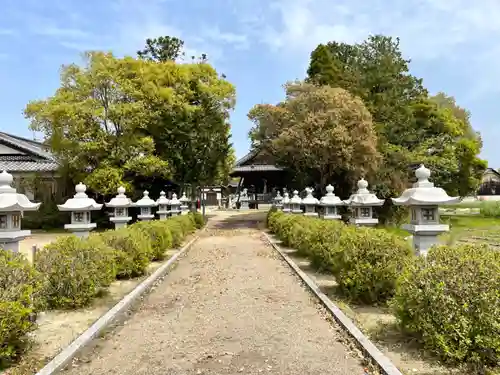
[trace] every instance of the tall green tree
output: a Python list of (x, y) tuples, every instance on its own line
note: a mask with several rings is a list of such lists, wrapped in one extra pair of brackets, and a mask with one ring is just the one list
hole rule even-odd
[[(219, 164), (227, 144), (228, 129), (227, 118), (234, 101), (234, 87), (228, 82), (219, 78), (214, 69), (207, 64), (177, 64), (173, 61), (159, 62), (127, 57), (120, 60), (109, 53), (94, 52), (86, 54), (86, 66), (69, 65), (63, 68), (61, 76), (61, 87), (49, 99), (29, 102), (24, 113), (31, 121), (31, 128), (44, 133), (47, 141), (56, 155), (73, 170), (74, 177), (84, 181), (90, 188), (103, 194), (113, 194), (120, 184), (131, 190), (141, 179), (172, 178), (179, 182), (196, 182), (201, 178), (210, 179), (212, 164)], [(188, 164), (193, 169), (186, 173)], [(214, 145), (218, 140), (222, 145)]]
[[(233, 86), (226, 80), (224, 75), (219, 76), (215, 69), (207, 63), (207, 56), (203, 53), (196, 64), (191, 64), (193, 73), (189, 78), (187, 85), (188, 89), (185, 93), (185, 97), (190, 106), (188, 111), (183, 112), (181, 107), (174, 113), (160, 103), (153, 102), (151, 107), (156, 117), (155, 125), (148, 128), (149, 134), (154, 138), (157, 152), (170, 160), (174, 171), (174, 179), (188, 184), (219, 184), (227, 181), (232, 167), (234, 151), (230, 142), (230, 132), (229, 115), (235, 104), (235, 91)], [(184, 42), (178, 38), (166, 36), (146, 41), (146, 46), (142, 52), (138, 52), (139, 57), (158, 63), (168, 61), (172, 63), (176, 58), (185, 54), (182, 50)]]
[[(404, 58), (399, 47), (399, 39), (375, 34), (362, 43), (352, 44), (333, 42), (318, 46), (312, 53), (309, 67), (307, 81), (316, 84), (343, 88), (362, 99), (372, 115), (379, 139), (378, 148), (383, 157), (383, 161), (375, 179), (374, 189), (386, 197), (399, 193), (413, 177), (409, 165), (426, 161), (434, 166), (433, 177), (437, 184), (446, 185), (448, 192), (463, 195), (468, 194), (476, 189), (485, 162), (478, 158), (481, 147), (480, 138), (470, 125), (468, 112), (457, 106), (453, 98), (440, 93), (431, 99), (421, 80), (409, 73), (409, 60)], [(448, 182), (461, 180), (461, 184), (452, 184)]]
[(275, 157), (277, 164), (293, 171), (303, 184), (318, 183), (323, 188), (334, 181), (340, 192), (344, 189), (349, 190), (355, 180), (372, 173), (377, 169), (380, 156), (377, 150), (377, 138), (370, 114), (360, 99), (355, 97), (345, 90), (326, 86), (317, 86), (300, 82), (285, 84), (286, 100), (275, 106), (269, 105), (256, 105), (248, 115), (255, 125), (250, 132), (250, 137), (256, 146), (263, 147)]

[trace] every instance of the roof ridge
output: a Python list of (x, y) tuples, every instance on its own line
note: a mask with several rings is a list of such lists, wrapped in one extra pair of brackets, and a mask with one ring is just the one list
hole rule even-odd
[(23, 149), (42, 158), (48, 159), (54, 161), (55, 159), (53, 155), (31, 144), (26, 140), (22, 140), (16, 137), (4, 132), (0, 132), (0, 139), (5, 141), (15, 147)]

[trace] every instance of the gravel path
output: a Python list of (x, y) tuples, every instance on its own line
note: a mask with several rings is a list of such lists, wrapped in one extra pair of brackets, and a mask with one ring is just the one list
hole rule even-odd
[(106, 374), (134, 375), (249, 374), (317, 375), (326, 374), (363, 374), (363, 368), (359, 359), (342, 343), (342, 335), (335, 326), (326, 319), (321, 309), (288, 268), (265, 243), (256, 229), (210, 229), (146, 299), (128, 321), (106, 337), (99, 339), (94, 349), (82, 355), (81, 360), (63, 374), (93, 375)]

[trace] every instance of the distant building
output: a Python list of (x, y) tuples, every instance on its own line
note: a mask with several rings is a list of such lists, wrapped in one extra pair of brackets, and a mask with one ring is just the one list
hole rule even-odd
[(492, 168), (487, 168), (484, 172), (481, 183), (477, 192), (477, 196), (491, 196), (500, 195), (500, 173)]
[(251, 202), (266, 203), (271, 202), (273, 196), (274, 190), (279, 189), (281, 190), (288, 185), (289, 177), (289, 173), (284, 169), (275, 165), (273, 157), (261, 150), (255, 150), (250, 152), (238, 161), (230, 175), (231, 177), (240, 179), (237, 189), (238, 193), (244, 188), (248, 188), (248, 192)]
[[(27, 195), (29, 199), (35, 199), (33, 188), (22, 183), (29, 180), (36, 175), (39, 181), (44, 187), (41, 191), (45, 194), (55, 194), (58, 190), (58, 172), (59, 164), (55, 157), (45, 145), (39, 142), (10, 134), (4, 132), (0, 132), (0, 171), (5, 170), (12, 174), (18, 191)], [(41, 200), (41, 197), (36, 198)]]

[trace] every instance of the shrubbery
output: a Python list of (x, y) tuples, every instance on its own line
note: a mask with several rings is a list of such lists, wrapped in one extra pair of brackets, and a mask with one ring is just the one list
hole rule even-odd
[(399, 278), (396, 295), (391, 304), (401, 326), (407, 331), (418, 336), (428, 348), (444, 359), (453, 362), (466, 362), (481, 365), (499, 366), (500, 357), (500, 254), (485, 245), (462, 245), (453, 247), (446, 246), (434, 247), (429, 252), (427, 258), (415, 257)]
[(0, 249), (0, 364), (0, 369), (11, 361), (16, 359), (24, 350), (28, 341), (27, 334), (35, 329), (36, 325), (32, 321), (31, 316), (42, 303), (40, 292), (41, 290), (41, 278), (38, 273), (22, 255)]
[(339, 237), (337, 246), (339, 250), (334, 260), (333, 271), (340, 289), (346, 296), (355, 301), (365, 303), (378, 303), (385, 302), (394, 295), (396, 287), (396, 280), (401, 273), (406, 263), (412, 256), (412, 250), (404, 239), (381, 229), (348, 227), (344, 229)]
[(114, 250), (108, 246), (96, 235), (92, 235), (87, 239), (82, 239), (75, 236), (60, 237), (55, 241), (47, 245), (37, 253), (35, 261), (35, 269), (41, 273), (44, 277), (43, 293), (48, 308), (57, 309), (70, 309), (86, 306), (116, 278), (116, 268)]
[(441, 246), (432, 248), (426, 258), (413, 256), (408, 244), (400, 237), (382, 229), (349, 227), (338, 221), (322, 220), (273, 211), (269, 213), (267, 220), (269, 229), (288, 246), (294, 247), (302, 254), (308, 256), (316, 267), (331, 272), (335, 277), (341, 292), (355, 302), (375, 304), (388, 301), (402, 329), (407, 332), (420, 338), (427, 348), (443, 359), (451, 362), (471, 364), (477, 368), (500, 366), (500, 253), (484, 245)]
[(160, 221), (140, 222), (121, 229), (92, 234), (88, 238), (82, 239), (75, 236), (61, 237), (38, 251), (33, 266), (21, 255), (0, 249), (0, 369), (10, 361), (16, 359), (27, 343), (27, 334), (37, 327), (32, 318), (33, 313), (43, 308), (56, 309), (76, 308), (88, 305), (117, 278), (126, 278), (144, 275), (151, 260), (164, 259), (166, 250), (180, 245), (186, 236), (204, 225), (204, 218), (198, 213), (192, 213)]

